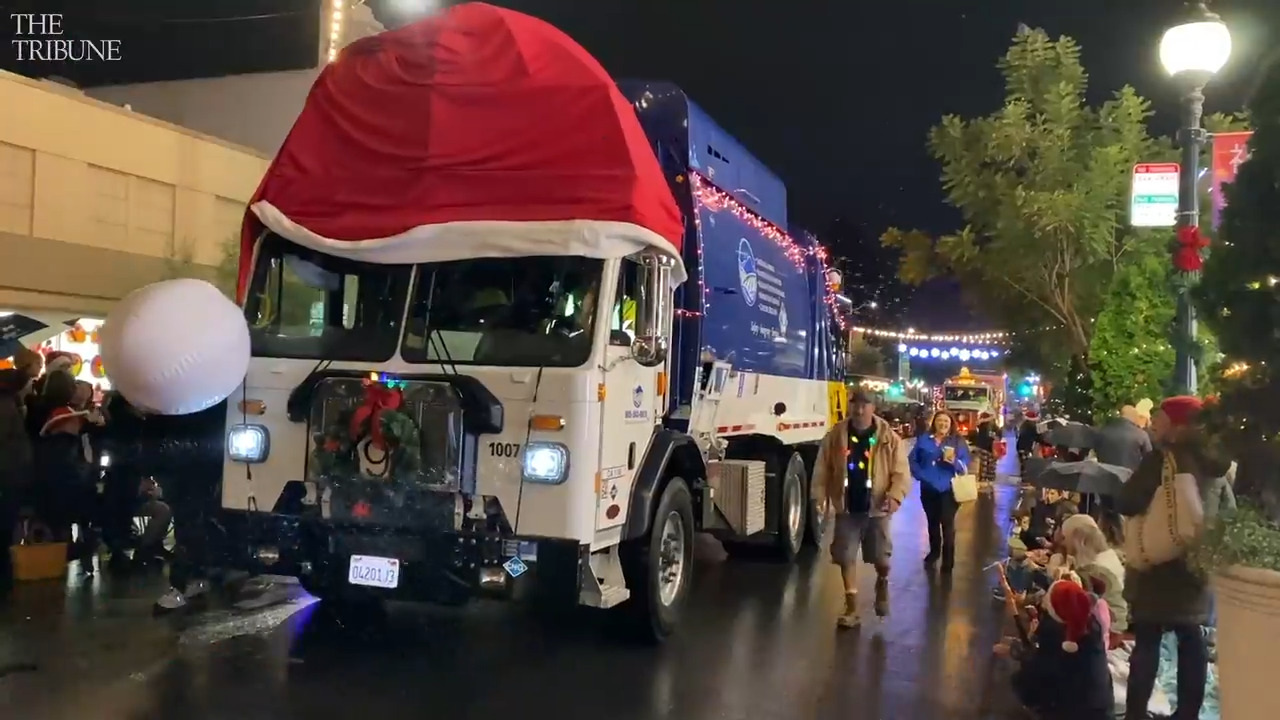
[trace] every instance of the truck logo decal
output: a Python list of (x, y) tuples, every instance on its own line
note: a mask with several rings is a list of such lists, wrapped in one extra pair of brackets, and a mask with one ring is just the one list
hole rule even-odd
[(627, 409), (624, 413), (624, 421), (630, 423), (646, 422), (649, 416), (648, 409), (641, 408), (644, 402), (644, 390), (642, 385), (637, 385), (633, 391), (632, 396), (633, 409)]
[(749, 307), (754, 307), (757, 300), (758, 283), (757, 264), (751, 245), (746, 238), (741, 238), (738, 248), (738, 267), (740, 286), (744, 303)]

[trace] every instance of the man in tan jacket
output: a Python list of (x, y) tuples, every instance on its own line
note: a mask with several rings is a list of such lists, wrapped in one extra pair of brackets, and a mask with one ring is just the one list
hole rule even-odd
[(889, 608), (888, 577), (892, 547), (889, 529), (889, 519), (900, 507), (910, 488), (907, 444), (886, 421), (876, 415), (872, 398), (860, 390), (850, 396), (850, 417), (834, 425), (822, 441), (813, 474), (811, 496), (820, 502), (825, 500), (834, 516), (835, 532), (832, 547), (833, 562), (840, 566), (846, 597), (845, 611), (838, 620), (841, 627), (857, 627), (861, 622), (857, 600), (858, 550), (862, 552), (862, 561), (873, 564), (877, 571), (875, 609), (879, 617), (887, 616)]

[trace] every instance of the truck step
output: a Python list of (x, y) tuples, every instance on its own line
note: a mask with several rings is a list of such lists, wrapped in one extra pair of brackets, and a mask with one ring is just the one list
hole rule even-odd
[(610, 585), (602, 585), (598, 595), (591, 594), (583, 598), (584, 604), (601, 609), (608, 609), (616, 606), (630, 598), (630, 590), (626, 587)]

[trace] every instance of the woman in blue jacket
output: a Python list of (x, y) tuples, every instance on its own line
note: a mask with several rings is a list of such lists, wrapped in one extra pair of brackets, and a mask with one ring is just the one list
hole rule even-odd
[(944, 411), (937, 411), (931, 419), (928, 432), (918, 437), (909, 456), (910, 473), (920, 483), (921, 501), (926, 515), (930, 550), (925, 559), (926, 565), (931, 566), (941, 558), (943, 573), (953, 570), (955, 551), (955, 516), (959, 506), (951, 490), (954, 477), (967, 473), (969, 458), (967, 444), (957, 433), (951, 416)]

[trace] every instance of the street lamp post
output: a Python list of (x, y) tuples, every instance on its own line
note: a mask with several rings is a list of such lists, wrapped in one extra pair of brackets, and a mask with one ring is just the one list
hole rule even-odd
[[(1211, 13), (1203, 2), (1189, 3), (1190, 13), (1164, 33), (1159, 46), (1160, 62), (1182, 90), (1184, 119), (1179, 135), (1181, 155), (1177, 228), (1196, 227), (1199, 221), (1199, 207), (1197, 187), (1200, 153), (1207, 136), (1201, 125), (1204, 99), (1203, 90), (1211, 78), (1226, 64), (1232, 50), (1230, 32), (1217, 14)], [(1188, 283), (1179, 288), (1177, 300), (1175, 351), (1175, 392), (1194, 394), (1197, 388), (1196, 360), (1189, 345), (1196, 339), (1197, 323)]]

